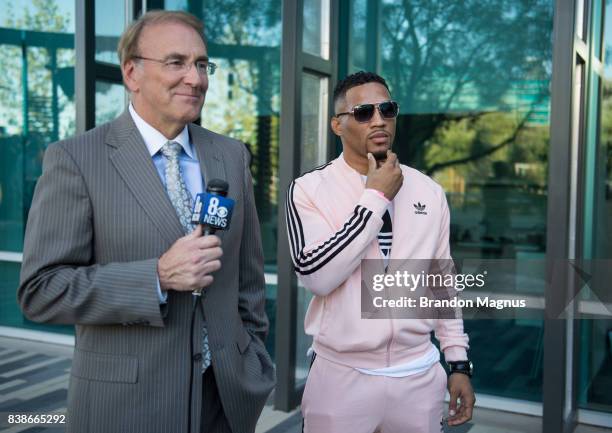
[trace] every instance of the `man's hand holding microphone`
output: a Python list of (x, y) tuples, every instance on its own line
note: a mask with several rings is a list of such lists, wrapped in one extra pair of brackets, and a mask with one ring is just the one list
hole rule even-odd
[(192, 222), (197, 225), (193, 232), (178, 239), (160, 258), (158, 262), (158, 273), (161, 290), (191, 291), (198, 295), (202, 289), (211, 285), (214, 279), (211, 274), (221, 268), (221, 258), (223, 254), (220, 238), (214, 234), (216, 230), (228, 230), (231, 217), (234, 201), (226, 197), (228, 188), (227, 182), (217, 179), (209, 181), (206, 194), (198, 194), (194, 207)]
[(220, 259), (223, 253), (220, 238), (215, 235), (202, 236), (203, 232), (202, 226), (198, 224), (193, 232), (177, 240), (160, 258), (158, 262), (158, 273), (161, 290), (192, 291), (209, 286), (213, 281), (212, 273), (221, 268), (221, 263)]

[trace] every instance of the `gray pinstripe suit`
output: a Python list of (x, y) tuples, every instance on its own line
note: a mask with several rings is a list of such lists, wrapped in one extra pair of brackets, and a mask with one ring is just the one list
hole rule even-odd
[[(18, 298), (25, 316), (39, 322), (76, 324), (76, 342), (68, 399), (69, 432), (175, 433), (187, 431), (189, 368), (194, 372), (192, 431), (199, 432), (201, 410), (202, 382), (200, 363), (189, 359), (189, 338), (192, 296), (188, 293), (170, 291), (167, 305), (160, 307), (156, 290), (157, 259), (184, 233), (143, 141), (127, 111), (118, 118), (77, 137), (53, 144), (46, 150), (42, 175), (38, 182), (28, 220)], [(252, 432), (266, 399), (274, 384), (273, 365), (262, 343), (269, 329), (264, 310), (265, 303), (262, 250), (246, 149), (241, 143), (191, 124), (189, 130), (205, 179), (222, 178), (229, 182), (229, 194), (236, 202), (230, 230), (220, 233), (224, 253), (221, 270), (216, 272), (214, 284), (206, 289), (203, 301), (212, 353), (212, 363), (224, 411), (234, 433)], [(194, 339), (194, 353), (200, 353), (201, 339), (196, 331)]]

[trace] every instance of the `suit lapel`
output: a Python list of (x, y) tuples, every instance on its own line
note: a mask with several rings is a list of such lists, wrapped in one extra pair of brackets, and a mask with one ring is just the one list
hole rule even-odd
[(118, 173), (132, 193), (136, 201), (140, 205), (164, 238), (172, 243), (178, 238), (184, 235), (182, 227), (145, 145), (141, 136), (132, 120), (127, 109), (119, 118), (114, 121), (105, 142), (114, 149), (111, 153), (110, 159)]
[(210, 180), (217, 179), (227, 180), (226, 177), (225, 167), (221, 150), (213, 138), (213, 134), (205, 129), (197, 128), (190, 124), (188, 128), (192, 143), (196, 151), (204, 181), (204, 189)]

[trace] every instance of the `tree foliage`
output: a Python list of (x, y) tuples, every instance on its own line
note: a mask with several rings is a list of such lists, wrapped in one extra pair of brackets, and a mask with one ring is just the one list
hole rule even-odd
[(507, 146), (521, 145), (527, 137), (538, 137), (538, 142), (533, 144), (540, 148), (547, 143), (540, 133), (525, 133), (532, 128), (544, 130), (546, 119), (534, 123), (534, 115), (547, 116), (551, 67), (552, 5), (551, 0), (470, 0), (453, 2), (438, 0), (423, 2), (416, 0), (392, 0), (382, 2), (382, 49), (381, 57), (382, 71), (405, 114), (398, 120), (397, 149), (400, 159), (418, 167), (430, 174), (454, 165), (461, 165), (484, 158), (492, 161), (496, 152)]

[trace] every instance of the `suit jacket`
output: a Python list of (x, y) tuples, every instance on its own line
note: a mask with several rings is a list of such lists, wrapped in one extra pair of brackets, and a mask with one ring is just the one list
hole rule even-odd
[[(176, 433), (188, 431), (189, 368), (193, 370), (192, 432), (200, 432), (202, 384), (201, 360), (192, 360), (189, 353), (190, 323), (193, 302), (191, 293), (169, 291), (168, 303), (160, 306), (156, 289), (158, 259), (184, 232), (140, 134), (127, 111), (118, 118), (80, 136), (51, 144), (45, 154), (42, 175), (38, 182), (28, 220), (18, 298), (25, 316), (37, 322), (75, 324), (76, 340), (68, 397), (68, 432)], [(214, 274), (214, 283), (203, 291), (203, 307), (212, 355), (212, 363), (223, 408), (234, 433), (252, 432), (265, 402), (274, 384), (274, 368), (263, 342), (269, 329), (264, 310), (265, 296), (262, 247), (250, 173), (248, 152), (243, 144), (195, 125), (189, 125), (190, 136), (197, 153), (205, 181), (220, 177), (229, 183), (229, 197), (236, 201), (230, 229), (219, 234), (224, 252), (221, 269)], [(193, 341), (195, 354), (200, 354), (202, 319), (198, 314)]]

